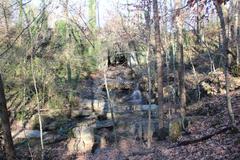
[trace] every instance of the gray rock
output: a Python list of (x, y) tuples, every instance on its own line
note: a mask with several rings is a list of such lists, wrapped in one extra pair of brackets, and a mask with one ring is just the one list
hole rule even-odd
[(77, 109), (73, 108), (71, 112), (71, 118), (76, 118), (81, 116), (86, 117), (92, 116), (94, 113), (91, 109), (85, 108), (87, 109), (79, 109), (75, 108)]
[(73, 129), (72, 131), (75, 138), (73, 144), (74, 142), (74, 146), (70, 146), (73, 147), (74, 149), (74, 150), (83, 152), (90, 151), (92, 148), (94, 144), (94, 128), (91, 126), (81, 125), (83, 126), (78, 126), (74, 128)]
[[(40, 131), (38, 130), (23, 130), (21, 131), (20, 131), (16, 133), (12, 133), (14, 138), (19, 139), (17, 138), (21, 139), (30, 138), (28, 139), (40, 138)], [(48, 132), (43, 132), (43, 135), (46, 135), (47, 133)]]

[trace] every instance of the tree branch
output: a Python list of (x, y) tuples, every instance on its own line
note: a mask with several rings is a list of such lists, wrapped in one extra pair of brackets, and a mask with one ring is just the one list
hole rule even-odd
[(8, 48), (3, 51), (0, 55), (0, 57), (7, 53), (14, 45), (15, 43), (26, 30), (32, 25), (43, 12), (47, 7), (50, 3), (44, 7), (42, 11), (40, 11), (40, 13), (26, 26), (17, 36), (14, 40), (13, 43), (10, 44)]

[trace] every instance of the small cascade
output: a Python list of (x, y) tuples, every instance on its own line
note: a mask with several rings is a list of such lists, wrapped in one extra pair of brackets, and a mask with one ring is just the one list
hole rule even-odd
[(137, 85), (134, 90), (130, 97), (129, 103), (132, 105), (135, 105), (142, 104), (143, 99), (142, 98), (142, 94), (140, 90), (139, 89), (139, 83), (137, 83)]

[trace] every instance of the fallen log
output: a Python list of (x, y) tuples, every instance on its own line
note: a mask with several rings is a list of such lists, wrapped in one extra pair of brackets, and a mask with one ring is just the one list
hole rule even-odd
[(196, 139), (192, 139), (183, 141), (176, 142), (178, 143), (176, 144), (175, 145), (170, 147), (171, 148), (173, 148), (181, 146), (185, 146), (187, 145), (196, 143), (204, 141), (208, 139), (209, 139), (214, 136), (222, 133), (232, 129), (232, 128), (233, 127), (229, 126), (227, 127), (226, 127), (211, 134), (207, 135), (204, 136)]

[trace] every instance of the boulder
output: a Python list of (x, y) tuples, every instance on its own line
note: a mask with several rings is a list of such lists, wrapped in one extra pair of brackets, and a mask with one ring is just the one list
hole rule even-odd
[(182, 130), (181, 121), (180, 122), (177, 118), (176, 120), (172, 120), (169, 124), (169, 135), (170, 139), (174, 142), (178, 140), (178, 139), (181, 135)]
[[(69, 149), (76, 151), (84, 152), (91, 151), (94, 144), (94, 128), (92, 126), (82, 125), (83, 126), (78, 126), (72, 129), (72, 131), (74, 138), (70, 141), (73, 141), (68, 146)], [(72, 145), (74, 146), (71, 146)]]

